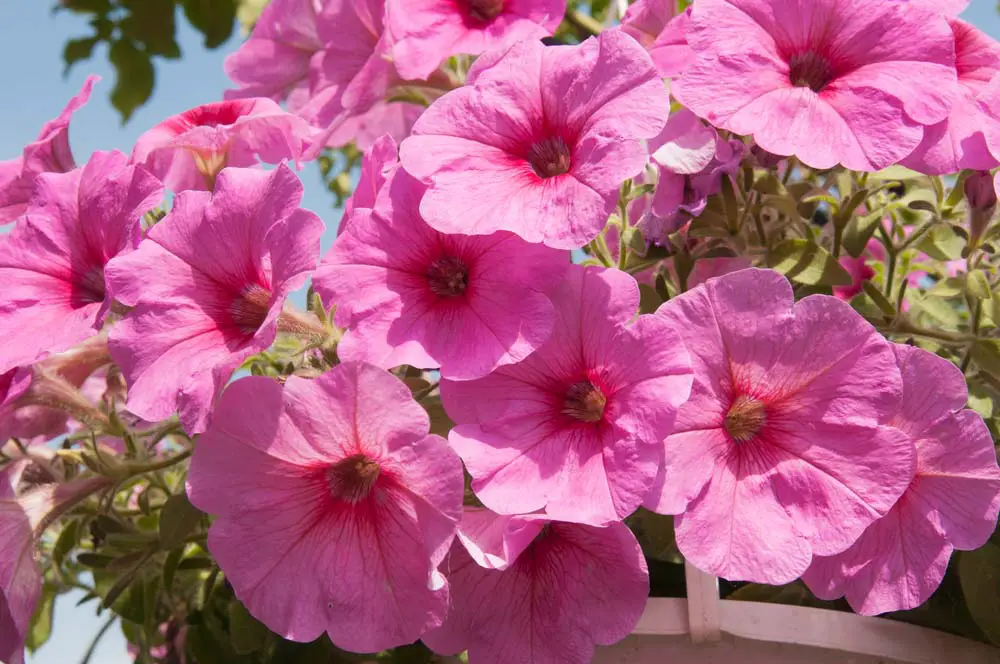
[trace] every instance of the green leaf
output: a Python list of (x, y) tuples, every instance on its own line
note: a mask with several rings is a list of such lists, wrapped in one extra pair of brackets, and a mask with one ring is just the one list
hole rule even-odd
[(76, 39), (67, 41), (63, 50), (63, 58), (65, 65), (63, 75), (67, 75), (74, 64), (80, 61), (87, 60), (91, 57), (94, 47), (99, 43), (100, 39), (96, 37)]
[(236, 0), (183, 0), (182, 6), (189, 22), (204, 35), (204, 44), (206, 48), (213, 49), (218, 47), (228, 40), (232, 33), (236, 20), (237, 4)]
[(48, 641), (51, 635), (54, 611), (54, 601), (57, 593), (53, 585), (47, 583), (43, 586), (41, 599), (33, 614), (26, 642), (27, 649), (33, 653)]
[(972, 382), (969, 386), (968, 407), (980, 414), (985, 419), (989, 419), (993, 416), (994, 408), (994, 396), (978, 383)]
[(627, 519), (626, 523), (633, 532), (641, 546), (644, 555), (648, 558), (660, 561), (681, 564), (683, 560), (676, 544), (673, 517), (652, 512), (640, 507), (636, 512)]
[(180, 57), (180, 49), (175, 39), (176, 25), (175, 17), (176, 9), (175, 0), (119, 0), (122, 6), (131, 12), (119, 22), (120, 31), (128, 39), (145, 46), (145, 52), (150, 55), (158, 55), (172, 59)]
[(1000, 645), (1000, 547), (988, 542), (984, 547), (974, 551), (964, 551), (960, 553), (958, 566), (961, 585), (968, 609), (977, 625), (992, 642)]
[(234, 599), (229, 606), (229, 629), (232, 648), (237, 654), (244, 655), (256, 652), (265, 646), (269, 631), (264, 625), (254, 618), (240, 601)]
[(167, 556), (164, 562), (162, 573), (163, 588), (168, 596), (172, 595), (174, 578), (180, 561), (185, 549), (179, 547), (172, 550)]
[(94, 569), (102, 569), (104, 568), (115, 559), (111, 556), (100, 554), (83, 552), (77, 555), (76, 558), (78, 563), (87, 567)]
[(80, 529), (80, 520), (72, 520), (66, 522), (57, 539), (53, 546), (52, 557), (53, 565), (58, 568), (62, 567), (65, 558), (78, 542), (78, 537)]
[(202, 518), (202, 513), (190, 503), (186, 494), (182, 493), (171, 497), (164, 505), (161, 512), (159, 532), (161, 547), (166, 550), (182, 546), (185, 542), (188, 536), (195, 532)]
[(828, 252), (816, 244), (804, 239), (792, 239), (781, 242), (768, 253), (768, 265), (795, 282), (810, 285), (849, 285), (853, 282), (850, 273)]
[(76, 13), (91, 13), (100, 15), (107, 14), (111, 9), (110, 0), (61, 0), (56, 6), (54, 10), (67, 9)]
[(111, 101), (122, 117), (122, 123), (126, 124), (137, 108), (145, 103), (151, 96), (155, 83), (155, 73), (149, 55), (136, 47), (132, 41), (120, 39), (111, 43), (109, 51), (109, 60), (116, 70), (116, 84), (111, 93)]
[(746, 601), (768, 603), (776, 603), (797, 606), (817, 606), (823, 603), (817, 600), (802, 582), (797, 580), (782, 586), (775, 586), (758, 583), (749, 583), (739, 588), (726, 596), (726, 600)]
[(1000, 378), (1000, 340), (994, 339), (979, 339), (973, 348), (972, 358), (979, 367), (994, 377)]
[(915, 171), (913, 171), (902, 166), (894, 165), (882, 170), (868, 174), (869, 181), (883, 182), (888, 181), (902, 181), (918, 179), (925, 176)]
[(964, 293), (966, 288), (966, 280), (961, 277), (949, 277), (938, 281), (928, 292), (941, 297), (951, 297)]
[(940, 224), (931, 229), (918, 243), (918, 248), (935, 260), (955, 260), (961, 257), (962, 250), (965, 244), (963, 240), (955, 234), (948, 224)]
[(869, 213), (868, 215), (852, 217), (846, 224), (842, 240), (844, 249), (853, 257), (860, 257), (865, 250), (883, 217), (883, 213), (881, 210), (874, 213)]
[(430, 418), (430, 432), (443, 437), (447, 437), (449, 432), (454, 426), (454, 422), (450, 419), (445, 410), (439, 396), (426, 397), (421, 401), (421, 405), (426, 409)]
[(979, 269), (970, 271), (967, 275), (967, 286), (969, 294), (981, 300), (990, 300), (992, 296), (988, 279), (983, 271)]
[(884, 315), (890, 318), (894, 318), (897, 313), (895, 307), (883, 294), (877, 287), (868, 280), (862, 280), (862, 287), (865, 293), (878, 307)]
[(655, 312), (663, 302), (660, 296), (657, 292), (655, 288), (645, 284), (639, 284), (640, 298), (639, 309), (639, 314), (650, 314)]

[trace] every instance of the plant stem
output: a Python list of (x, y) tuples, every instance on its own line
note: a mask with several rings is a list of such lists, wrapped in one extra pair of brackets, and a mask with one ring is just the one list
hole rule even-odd
[(576, 28), (590, 35), (598, 35), (602, 31), (603, 27), (600, 23), (590, 16), (579, 11), (579, 10), (572, 9), (566, 12), (566, 20)]

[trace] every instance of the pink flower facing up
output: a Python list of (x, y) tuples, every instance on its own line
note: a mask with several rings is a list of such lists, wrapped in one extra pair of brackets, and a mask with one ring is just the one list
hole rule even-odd
[(487, 507), (502, 514), (522, 514), (544, 509), (552, 519), (600, 525), (626, 517), (638, 507), (663, 461), (662, 441), (672, 430), (676, 411), (689, 395), (692, 378), (688, 355), (677, 333), (665, 319), (650, 315), (635, 317), (639, 302), (638, 286), (628, 274), (612, 269), (576, 267), (551, 293), (556, 312), (551, 339), (519, 364), (500, 367), (483, 379), (461, 382), (442, 380), (441, 389), (446, 411), (457, 424), (449, 438), (473, 478), (472, 488)]
[(901, 164), (923, 173), (938, 174), (954, 173), (964, 169), (985, 170), (997, 166), (998, 158), (991, 154), (983, 131), (1000, 134), (1000, 109), (994, 108), (988, 110), (977, 104), (977, 98), (987, 87), (992, 78), (1000, 73), (1000, 44), (971, 25), (958, 19), (951, 19), (950, 23), (954, 33), (958, 79), (958, 95), (947, 119), (926, 129), (922, 142)]
[(303, 188), (297, 177), (284, 165), (273, 171), (229, 168), (220, 173), (214, 194), (185, 191), (176, 197), (172, 211), (152, 228), (136, 252), (112, 261), (106, 274), (118, 300), (134, 309), (110, 331), (110, 350), (128, 383), (127, 409), (148, 421), (161, 421), (177, 409), (188, 433), (204, 431), (213, 401), (234, 370), (244, 359), (269, 347), (278, 330), (307, 331), (307, 321), (281, 309), (288, 294), (302, 286), (317, 263), (323, 224), (315, 214), (299, 208)]
[(452, 602), (444, 625), (423, 635), (423, 641), (435, 652), (452, 655), (468, 649), (470, 661), (476, 664), (506, 664), (518, 661), (539, 664), (586, 664), (592, 660), (596, 645), (611, 645), (626, 637), (635, 628), (645, 606), (649, 588), (647, 567), (639, 544), (627, 526), (617, 521), (603, 528), (551, 521), (543, 515), (500, 516), (483, 509), (466, 509), (458, 538), (442, 568), (448, 572)]
[(316, 131), (302, 118), (284, 111), (272, 99), (256, 98), (234, 100), (205, 104), (169, 118), (140, 136), (133, 150), (132, 159), (160, 178), (166, 186), (176, 192), (187, 190), (212, 190), (218, 173), (225, 167), (250, 167), (261, 162), (275, 164), (288, 160), (299, 161)]
[(894, 349), (903, 380), (903, 406), (891, 424), (910, 436), (917, 448), (917, 475), (889, 513), (871, 525), (851, 548), (833, 557), (817, 557), (802, 578), (818, 596), (829, 600), (845, 594), (854, 611), (867, 615), (914, 608), (925, 602), (942, 582), (953, 549), (970, 550), (983, 546), (994, 531), (1000, 510), (1000, 471), (990, 434), (979, 414), (965, 408), (968, 393), (964, 376), (952, 363), (916, 347), (896, 345)]
[(96, 76), (89, 76), (78, 94), (72, 98), (58, 117), (44, 125), (36, 139), (25, 147), (20, 157), (0, 163), (0, 225), (11, 222), (24, 213), (34, 188), (35, 181), (40, 174), (49, 172), (64, 173), (76, 168), (69, 142), (69, 125), (72, 115), (88, 101), (93, 85), (101, 79)]
[(10, 234), (0, 237), (0, 332), (5, 341), (0, 353), (0, 374), (18, 366), (27, 366), (54, 352), (59, 352), (88, 337), (97, 334), (113, 301), (105, 283), (105, 266), (111, 258), (133, 250), (139, 241), (141, 217), (162, 200), (163, 188), (156, 179), (141, 169), (128, 164), (127, 156), (117, 152), (97, 152), (83, 168), (66, 173), (45, 173), (38, 177), (34, 196), (25, 214)]
[(621, 21), (621, 29), (635, 39), (648, 50), (667, 25), (675, 17), (675, 0), (639, 0), (629, 6)]
[(392, 51), (397, 70), (405, 79), (424, 79), (440, 66), (442, 61), (453, 55), (462, 54), (478, 55), (490, 49), (501, 49), (523, 40), (537, 40), (553, 34), (560, 23), (566, 10), (566, 0), (388, 0), (389, 24), (395, 42)]
[(921, 142), (925, 127), (946, 119), (957, 92), (954, 37), (944, 16), (891, 0), (698, 0), (685, 36), (698, 57), (671, 89), (679, 101), (715, 126), (752, 137), (763, 149), (778, 155), (794, 155), (813, 168), (829, 168), (839, 164), (854, 170), (878, 170), (908, 155)]
[(401, 170), (397, 170), (380, 194), (375, 210), (358, 210), (323, 261), (312, 284), (328, 305), (336, 304), (336, 325), (348, 330), (337, 347), (342, 359), (367, 361), (387, 369), (404, 364), (422, 368), (441, 368), (442, 377), (459, 380), (481, 378), (498, 367), (522, 360), (550, 337), (554, 309), (544, 290), (559, 281), (570, 265), (568, 252), (528, 243), (511, 233), (501, 231), (488, 236), (448, 236), (432, 229), (421, 219), (418, 208), (425, 186)]
[(855, 542), (867, 526), (887, 513), (914, 476), (915, 449), (906, 435), (884, 424), (898, 411), (901, 393), (900, 375), (889, 343), (847, 304), (829, 296), (810, 296), (794, 304), (791, 285), (775, 271), (748, 269), (711, 280), (663, 305), (656, 314), (681, 333), (692, 355), (695, 377), (690, 399), (680, 409), (673, 432), (665, 441), (665, 466), (644, 504), (659, 513), (676, 514), (676, 541), (685, 558), (701, 569), (728, 579), (784, 584), (802, 575), (813, 556), (839, 553)]
[(236, 382), (224, 392), (211, 428), (201, 438), (192, 460), (187, 490), (193, 504), (217, 517), (209, 532), (208, 546), (240, 599), (254, 616), (284, 638), (307, 643), (327, 632), (336, 646), (356, 652), (373, 652), (413, 642), (425, 631), (442, 623), (449, 601), (446, 581), (436, 570), (448, 551), (461, 515), (463, 477), (460, 460), (441, 437), (429, 434), (429, 417), (400, 380), (369, 364), (347, 362), (312, 380), (291, 376), (284, 386), (264, 377), (247, 377)]
[(665, 125), (669, 107), (668, 93), (646, 53), (633, 39), (619, 31), (608, 31), (579, 45), (546, 47), (537, 41), (520, 42), (505, 52), (493, 51), (481, 57), (470, 72), (469, 85), (442, 96), (417, 120), (413, 135), (401, 144), (402, 167), (430, 185), (420, 207), (424, 219), (440, 232), (485, 235), (500, 230), (512, 231), (530, 242), (542, 242), (556, 248), (576, 248), (597, 236), (616, 203), (619, 184), (642, 171), (648, 155), (640, 139), (653, 138)]

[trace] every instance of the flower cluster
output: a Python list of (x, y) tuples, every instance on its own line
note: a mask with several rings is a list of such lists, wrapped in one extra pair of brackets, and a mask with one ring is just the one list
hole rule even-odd
[[(944, 581), (952, 553), (985, 546), (1000, 514), (1000, 472), (991, 432), (1000, 398), (1000, 304), (994, 168), (1000, 165), (1000, 45), (934, 3), (897, 0), (700, 0), (680, 14), (671, 0), (641, 0), (599, 34), (556, 33), (565, 14), (579, 30), (595, 22), (557, 0), (271, 0), (247, 42), (225, 62), (235, 86), (224, 99), (171, 117), (142, 135), (130, 155), (100, 151), (76, 168), (66, 139), (70, 114), (85, 102), (94, 81), (0, 175), (0, 220), (15, 223), (0, 239), (0, 427), (4, 441), (0, 473), (0, 661), (19, 664), (42, 593), (91, 568), (93, 596), (126, 619), (137, 662), (228, 661), (228, 652), (288, 662), (285, 646), (324, 638), (338, 650), (371, 654), (414, 644), (478, 663), (589, 662), (597, 646), (618, 643), (636, 627), (650, 593), (652, 549), (638, 520), (657, 513), (678, 559), (737, 585), (804, 583), (819, 600), (841, 598), (866, 616), (921, 606)], [(300, 206), (304, 187), (291, 168), (350, 142), (362, 150), (357, 182), (329, 251), (321, 256), (322, 220)], [(62, 516), (65, 525), (53, 546), (41, 535)]]

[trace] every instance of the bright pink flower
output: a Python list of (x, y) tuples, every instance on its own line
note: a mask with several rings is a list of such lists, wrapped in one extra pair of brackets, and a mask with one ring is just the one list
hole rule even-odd
[(421, 203), (421, 213), (430, 225), (441, 232), (484, 235), (500, 230), (512, 231), (527, 240), (559, 248), (577, 248), (597, 236), (616, 204), (620, 183), (642, 171), (648, 155), (640, 139), (653, 138), (665, 125), (669, 104), (667, 92), (646, 52), (631, 38), (618, 31), (608, 31), (577, 46), (547, 47), (536, 41), (521, 42), (505, 52), (491, 52), (479, 58), (468, 77), (471, 84), (440, 97), (417, 121), (413, 134), (400, 145), (403, 168), (431, 185)]
[(833, 599), (845, 594), (854, 611), (867, 615), (916, 608), (928, 599), (944, 578), (952, 550), (973, 550), (985, 544), (995, 529), (1000, 508), (1000, 470), (990, 433), (979, 414), (965, 408), (968, 387), (961, 371), (949, 362), (917, 347), (894, 345), (903, 380), (904, 391), (901, 411), (891, 423), (911, 437), (917, 448), (917, 471), (906, 492), (888, 514), (871, 525), (851, 548), (833, 557), (816, 557), (803, 579), (820, 598)]
[(481, 380), (440, 383), (446, 411), (457, 424), (450, 434), (450, 442), (462, 458), (473, 479), (472, 488), (487, 507), (504, 514), (528, 513), (544, 508), (552, 519), (600, 525), (626, 517), (638, 507), (656, 475), (663, 458), (662, 440), (671, 432), (678, 407), (687, 398), (692, 378), (687, 353), (677, 333), (660, 316), (640, 316), (631, 325), (639, 306), (639, 291), (634, 279), (619, 270), (575, 266), (550, 294), (557, 310), (551, 339), (520, 363), (501, 367)]
[(0, 373), (36, 362), (50, 353), (61, 351), (90, 336), (97, 334), (110, 307), (112, 297), (105, 285), (104, 267), (112, 257), (135, 249), (140, 237), (142, 216), (162, 200), (163, 188), (157, 180), (141, 169), (128, 164), (127, 156), (117, 152), (99, 153), (94, 154), (85, 167), (65, 173), (44, 173), (37, 178), (34, 196), (25, 214), (10, 234), (0, 238), (0, 334), (6, 341), (0, 351)]
[(323, 224), (316, 215), (298, 207), (304, 187), (285, 165), (273, 171), (230, 168), (221, 171), (214, 192), (183, 192), (176, 197), (171, 212), (152, 228), (137, 250), (108, 264), (107, 277), (119, 301), (135, 308), (111, 330), (109, 344), (113, 356), (129, 384), (127, 409), (148, 421), (161, 421), (177, 410), (188, 433), (204, 431), (214, 399), (240, 362), (268, 347), (287, 320), (281, 309), (288, 294), (302, 286), (317, 263)]
[(460, 460), (441, 437), (429, 435), (429, 417), (402, 382), (386, 372), (367, 364), (342, 363), (313, 381), (290, 376), (284, 386), (266, 377), (247, 377), (236, 382), (223, 393), (211, 428), (200, 439), (191, 464), (187, 490), (194, 505), (217, 517), (209, 531), (209, 547), (237, 595), (253, 615), (282, 637), (297, 641), (312, 641), (326, 632), (337, 647), (360, 652), (373, 652), (413, 642), (427, 629), (440, 625), (448, 606), (447, 582), (436, 570), (449, 550), (461, 513), (463, 479)]
[(541, 664), (590, 663), (597, 645), (609, 645), (624, 639), (636, 626), (646, 603), (649, 587), (646, 563), (635, 537), (623, 523), (615, 522), (603, 528), (569, 523), (552, 522), (542, 515), (499, 516), (482, 509), (469, 509), (463, 516), (461, 529), (444, 568), (448, 571), (452, 600), (446, 623), (422, 636), (425, 643), (439, 654), (455, 654), (468, 649), (470, 661), (480, 664), (506, 664), (514, 662)]
[(999, 161), (989, 151), (984, 134), (988, 125), (992, 125), (991, 132), (1000, 133), (1000, 112), (993, 108), (991, 113), (980, 107), (976, 100), (993, 77), (1000, 73), (1000, 44), (968, 23), (953, 18), (950, 23), (954, 32), (958, 78), (958, 95), (947, 119), (926, 129), (922, 142), (902, 163), (906, 167), (929, 174), (949, 174), (965, 169), (983, 170), (993, 168)]
[(261, 162), (275, 164), (288, 160), (298, 162), (316, 132), (305, 120), (281, 109), (275, 101), (265, 98), (234, 100), (205, 104), (169, 118), (140, 136), (133, 150), (132, 159), (162, 180), (166, 186), (176, 192), (187, 190), (212, 190), (218, 173), (225, 167), (250, 167)]
[(813, 168), (829, 168), (839, 164), (854, 170), (878, 170), (906, 156), (921, 142), (925, 127), (946, 119), (957, 92), (953, 34), (944, 16), (895, 2), (864, 0), (697, 0), (686, 36), (698, 59), (675, 84), (671, 92), (683, 104), (715, 126), (752, 137), (763, 149), (778, 155), (794, 155)]
[(425, 109), (423, 105), (399, 101), (379, 101), (363, 114), (350, 116), (337, 126), (327, 139), (326, 145), (330, 147), (340, 147), (352, 142), (359, 150), (366, 151), (375, 144), (381, 136), (388, 135), (398, 143), (409, 136), (415, 123)]
[(64, 173), (76, 168), (69, 142), (69, 125), (72, 115), (88, 101), (93, 86), (101, 77), (89, 76), (78, 94), (72, 98), (58, 117), (44, 125), (35, 141), (25, 147), (20, 157), (0, 163), (0, 225), (11, 222), (24, 213), (34, 188), (35, 181), (39, 174), (49, 172)]
[(748, 269), (709, 281), (663, 305), (656, 314), (681, 333), (691, 353), (696, 378), (690, 399), (680, 409), (673, 432), (665, 441), (665, 466), (645, 504), (660, 513), (675, 514), (677, 543), (686, 560), (708, 572), (728, 579), (783, 584), (799, 577), (815, 555), (837, 554), (852, 545), (868, 525), (886, 514), (914, 476), (915, 450), (907, 436), (885, 424), (898, 410), (902, 389), (891, 345), (847, 304), (829, 296), (811, 296), (795, 303), (789, 281), (774, 271)]
[(392, 51), (397, 70), (405, 79), (425, 79), (448, 57), (459, 54), (478, 55), (490, 49), (501, 49), (523, 40), (537, 40), (553, 34), (560, 23), (566, 10), (566, 0), (388, 0), (389, 26), (395, 41)]
[(374, 209), (379, 192), (399, 166), (397, 142), (390, 136), (382, 136), (371, 145), (365, 152), (362, 159), (359, 179), (351, 197), (345, 201), (343, 218), (338, 228), (338, 235), (345, 231), (356, 209)]
[(839, 258), (839, 263), (851, 276), (851, 284), (844, 286), (834, 286), (832, 290), (835, 297), (845, 301), (849, 301), (863, 291), (863, 283), (872, 279), (876, 274), (873, 268), (868, 265), (868, 257), (864, 254), (856, 258), (845, 254)]
[(941, 13), (948, 16), (956, 16), (966, 9), (971, 0), (891, 0), (900, 3), (905, 6), (916, 7), (923, 9)]
[(696, 54), (687, 41), (686, 34), (691, 22), (691, 7), (673, 18), (659, 34), (649, 47), (649, 53), (661, 76), (668, 78), (673, 78), (679, 76), (696, 61)]
[(442, 377), (461, 380), (483, 377), (498, 367), (523, 360), (549, 338), (553, 323), (553, 305), (543, 291), (560, 280), (570, 266), (569, 253), (526, 242), (512, 233), (498, 232), (488, 236), (448, 236), (429, 227), (419, 215), (419, 203), (426, 187), (403, 170), (397, 170), (380, 194), (374, 211), (357, 209), (317, 271), (312, 285), (328, 305), (336, 305), (336, 325), (348, 330), (337, 347), (342, 359), (364, 361), (387, 369), (404, 364), (420, 368), (441, 368)]
[(310, 61), (322, 47), (317, 28), (317, 15), (323, 4), (323, 0), (272, 0), (263, 10), (250, 36), (237, 50), (226, 57), (224, 65), (226, 74), (239, 88), (225, 92), (226, 100), (253, 97), (266, 97), (278, 102), (288, 100), (289, 110), (298, 111), (308, 99)]
[(621, 21), (621, 29), (635, 39), (646, 48), (649, 49), (668, 23), (674, 18), (676, 1), (672, 0), (639, 0), (629, 6)]

